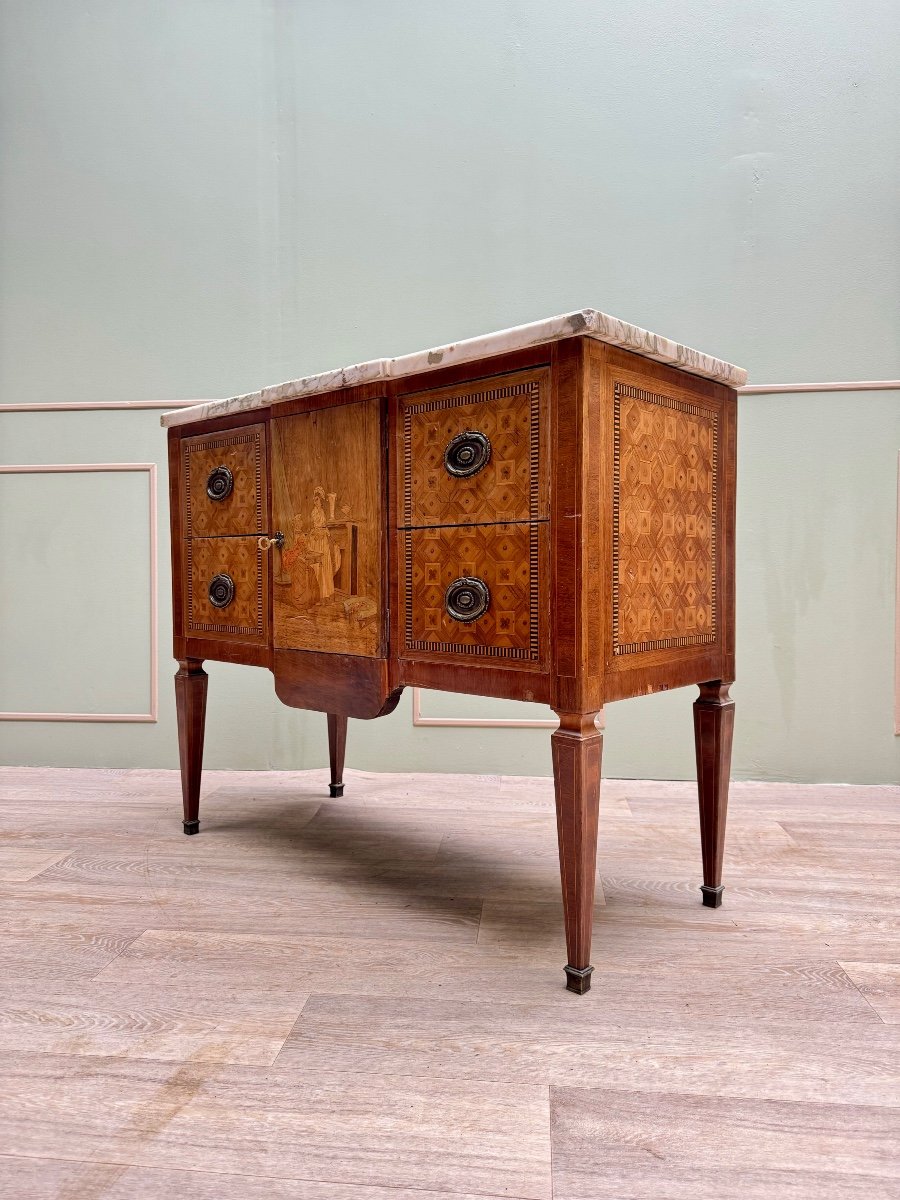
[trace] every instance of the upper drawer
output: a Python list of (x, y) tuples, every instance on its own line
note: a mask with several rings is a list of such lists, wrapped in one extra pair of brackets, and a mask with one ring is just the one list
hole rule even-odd
[(398, 431), (398, 526), (414, 527), (468, 523), (490, 523), (540, 519), (547, 516), (547, 457), (546, 418), (550, 371), (542, 368), (399, 397)]
[(265, 429), (262, 423), (246, 426), (227, 432), (183, 439), (182, 443), (183, 465), (182, 480), (185, 521), (184, 536), (197, 538), (226, 535), (261, 533), (265, 532), (266, 480)]

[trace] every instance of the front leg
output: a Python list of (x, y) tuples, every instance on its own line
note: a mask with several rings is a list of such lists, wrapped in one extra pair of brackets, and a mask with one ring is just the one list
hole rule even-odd
[(331, 778), (329, 786), (331, 798), (343, 796), (344, 786), (342, 777), (344, 764), (348, 718), (339, 714), (328, 713), (327, 717), (329, 748), (330, 772)]
[(734, 701), (729, 698), (730, 683), (717, 680), (700, 684), (700, 695), (693, 705), (699, 800), (703, 878), (702, 893), (704, 905), (715, 908), (721, 905), (723, 888), (721, 884), (734, 718)]
[(208, 677), (202, 666), (203, 660), (197, 659), (179, 660), (179, 669), (175, 677), (176, 704), (183, 804), (183, 825), (185, 834), (195, 834), (199, 832), (199, 798), (201, 778)]
[(595, 886), (602, 742), (602, 735), (595, 725), (596, 713), (585, 714), (558, 712), (561, 724), (551, 737), (555, 787), (559, 847), (568, 963), (565, 967), (568, 989), (580, 994), (589, 990), (592, 967), (590, 963)]

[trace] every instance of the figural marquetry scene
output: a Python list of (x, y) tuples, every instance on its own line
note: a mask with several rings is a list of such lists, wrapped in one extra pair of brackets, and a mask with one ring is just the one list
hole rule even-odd
[(381, 504), (380, 403), (377, 399), (278, 419), (272, 422), (272, 495), (274, 527), (283, 532), (284, 542), (273, 558), (274, 645), (286, 649), (343, 653), (371, 657), (378, 654), (384, 620), (381, 539), (383, 517)]
[(746, 378), (741, 369), (590, 310), (399, 358), (380, 360), (165, 416), (169, 429), (176, 676), (185, 832), (197, 833), (208, 658), (268, 668), (284, 703), (326, 712), (332, 794), (340, 796), (348, 719), (389, 715), (406, 685), (549, 704), (560, 718), (551, 740), (567, 954), (566, 987), (579, 994), (589, 988), (603, 736), (596, 719), (604, 703), (692, 684), (700, 688), (694, 703), (703, 904), (720, 905), (733, 712), (728, 689), (734, 678), (734, 528), (736, 389)]

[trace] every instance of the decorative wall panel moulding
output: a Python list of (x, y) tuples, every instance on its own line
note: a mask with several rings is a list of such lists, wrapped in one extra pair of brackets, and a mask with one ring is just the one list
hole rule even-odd
[[(560, 722), (556, 719), (488, 718), (429, 716), (423, 716), (421, 710), (421, 688), (412, 687), (412, 709), (413, 725), (417, 727), (476, 728), (545, 728), (555, 730)], [(602, 709), (596, 720), (597, 729), (606, 728)]]
[(212, 402), (208, 400), (167, 400), (161, 401), (55, 402), (19, 403), (0, 404), (0, 413), (35, 412), (80, 411), (174, 409)]
[[(123, 410), (172, 410), (219, 402), (212, 399), (191, 399), (189, 400), (81, 402), (49, 402), (0, 404), (0, 413)], [(809, 383), (782, 383), (745, 385), (736, 389), (740, 396), (799, 393), (900, 390), (900, 380), (878, 380), (874, 381), (848, 381)]]
[(807, 383), (789, 383), (745, 385), (736, 389), (740, 396), (774, 394), (861, 391), (900, 390), (900, 380), (860, 381), (852, 381)]
[(898, 454), (898, 482), (897, 515), (896, 574), (895, 623), (895, 695), (894, 718), (894, 733), (900, 737), (900, 454)]
[(0, 475), (27, 474), (100, 473), (146, 473), (148, 477), (149, 520), (150, 662), (150, 699), (148, 712), (140, 713), (0, 712), (0, 720), (13, 721), (74, 722), (97, 723), (155, 723), (158, 719), (158, 538), (157, 515), (157, 463), (101, 463), (97, 464), (71, 464), (9, 465), (0, 466)]
[(423, 716), (421, 710), (421, 688), (412, 687), (412, 711), (413, 725), (417, 727), (490, 728), (546, 728), (555, 730), (559, 723), (557, 719), (521, 719), (457, 717), (435, 717)]

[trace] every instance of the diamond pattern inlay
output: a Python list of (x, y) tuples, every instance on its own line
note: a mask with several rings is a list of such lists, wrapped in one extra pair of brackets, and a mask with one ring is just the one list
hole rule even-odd
[[(185, 536), (198, 538), (264, 532), (263, 509), (265, 495), (263, 425), (257, 424), (226, 433), (184, 439)], [(206, 487), (211, 473), (224, 465), (233, 476), (233, 489), (223, 500), (214, 500), (207, 495)]]
[[(475, 655), (531, 661), (540, 660), (540, 565), (545, 557), (540, 548), (547, 528), (542, 522), (528, 525), (510, 524), (429, 528), (401, 533), (404, 565), (405, 648), (459, 655)], [(491, 601), (485, 614), (471, 623), (455, 620), (448, 614), (445, 602), (446, 588), (459, 577), (478, 577), (488, 586)]]
[[(190, 540), (186, 546), (187, 566), (186, 577), (188, 591), (187, 636), (226, 636), (245, 641), (263, 640), (266, 632), (265, 577), (261, 551), (255, 537), (225, 537)], [(226, 574), (233, 579), (235, 586), (234, 599), (225, 608), (219, 609), (210, 603), (208, 593), (209, 582), (219, 573)]]
[[(547, 387), (547, 373), (541, 370), (504, 377), (490, 383), (468, 384), (410, 396), (401, 400), (402, 451), (399, 525), (406, 526), (536, 520), (544, 515), (540, 473), (542, 399)], [(444, 460), (445, 450), (454, 438), (471, 430), (483, 434), (490, 442), (490, 459), (479, 472), (467, 478), (448, 473)]]
[(620, 654), (712, 642), (716, 635), (715, 557), (718, 418), (714, 410), (617, 382), (614, 397), (613, 623), (613, 652)]

